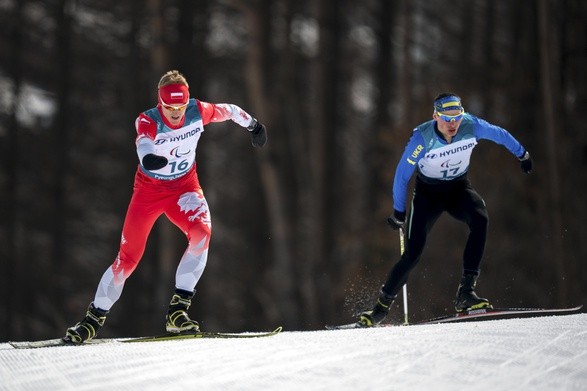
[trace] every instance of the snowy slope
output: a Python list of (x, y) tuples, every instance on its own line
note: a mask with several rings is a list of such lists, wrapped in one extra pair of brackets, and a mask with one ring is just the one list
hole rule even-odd
[(190, 340), (166, 342), (128, 344), (115, 343), (90, 346), (16, 350), (5, 343), (0, 343), (0, 390), (185, 390), (411, 390), (587, 390), (587, 314), (566, 316), (467, 323), (336, 331), (288, 332), (269, 338), (231, 340)]

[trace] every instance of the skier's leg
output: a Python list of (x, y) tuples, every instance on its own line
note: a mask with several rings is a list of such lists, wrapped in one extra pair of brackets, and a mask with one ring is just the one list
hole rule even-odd
[(168, 209), (166, 214), (169, 219), (184, 232), (188, 240), (188, 246), (179, 263), (176, 273), (176, 289), (192, 292), (194, 289), (203, 272), (207, 262), (208, 251), (211, 233), (211, 220), (208, 205), (201, 189), (197, 189), (197, 191), (180, 194), (177, 204)]
[(410, 217), (408, 223), (408, 233), (406, 250), (401, 256), (399, 261), (395, 264), (389, 272), (385, 283), (380, 291), (378, 300), (372, 310), (366, 311), (360, 314), (359, 319), (359, 323), (365, 327), (370, 327), (378, 324), (383, 321), (387, 315), (398, 292), (406, 282), (409, 274), (419, 261), (425, 245), (428, 233), (443, 211), (442, 205), (437, 203), (433, 196), (431, 198), (425, 191), (419, 192), (417, 187), (412, 202)]
[(164, 199), (157, 200), (150, 198), (148, 193), (136, 190), (131, 199), (125, 219), (122, 232), (119, 252), (116, 257), (114, 262), (105, 272), (100, 281), (95, 295), (94, 304), (98, 309), (109, 310), (120, 297), (126, 280), (136, 268), (144, 253), (148, 236), (156, 220), (163, 212), (162, 206)]
[(468, 225), (470, 231), (464, 251), (463, 256), (463, 271), (468, 274), (479, 275), (481, 263), (485, 247), (488, 223), (488, 215), (484, 200), (470, 185), (467, 185), (460, 197), (455, 199), (447, 209), (450, 214), (457, 219), (464, 222)]
[(406, 248), (404, 253), (399, 260), (388, 273), (387, 279), (382, 289), (386, 294), (395, 296), (407, 281), (410, 272), (416, 266), (420, 259), (425, 246), (428, 234), (444, 210), (430, 198), (425, 196), (420, 196), (416, 193), (412, 203), (410, 217), (408, 221)]
[(120, 297), (125, 281), (136, 267), (143, 254), (149, 232), (158, 216), (162, 213), (155, 199), (149, 199), (148, 194), (137, 189), (133, 194), (128, 209), (123, 228), (120, 249), (114, 263), (104, 273), (98, 285), (94, 300), (89, 306), (84, 318), (74, 326), (67, 329), (64, 340), (73, 343), (81, 343), (95, 337), (99, 329), (104, 324), (106, 316), (113, 305)]
[(199, 331), (199, 326), (197, 322), (190, 319), (187, 313), (193, 296), (196, 285), (204, 271), (207, 262), (208, 250), (211, 232), (211, 222), (209, 209), (201, 188), (197, 188), (196, 191), (191, 191), (181, 194), (178, 199), (176, 205), (171, 206), (166, 213), (169, 219), (185, 233), (188, 240), (188, 246), (179, 263), (176, 273), (176, 289), (169, 306), (166, 325), (167, 332)]
[(455, 309), (460, 312), (473, 309), (486, 308), (490, 308), (491, 306), (488, 300), (480, 297), (476, 294), (475, 289), (478, 277), (480, 273), (480, 263), (481, 263), (486, 241), (488, 221), (488, 216), (485, 204), (481, 196), (468, 183), (461, 196), (455, 199), (455, 202), (449, 207), (448, 212), (456, 218), (464, 222), (468, 225), (470, 231), (463, 255), (463, 273), (456, 296), (455, 303)]

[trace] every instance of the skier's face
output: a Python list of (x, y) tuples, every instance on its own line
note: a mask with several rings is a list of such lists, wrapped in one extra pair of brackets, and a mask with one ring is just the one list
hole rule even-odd
[(172, 126), (176, 126), (180, 124), (184, 116), (187, 105), (187, 103), (183, 105), (169, 105), (161, 104), (162, 111), (166, 119)]
[(440, 113), (434, 110), (433, 117), (437, 122), (437, 127), (441, 134), (444, 136), (446, 140), (450, 142), (454, 136), (455, 136), (462, 121), (463, 114), (464, 114), (462, 110), (447, 110)]

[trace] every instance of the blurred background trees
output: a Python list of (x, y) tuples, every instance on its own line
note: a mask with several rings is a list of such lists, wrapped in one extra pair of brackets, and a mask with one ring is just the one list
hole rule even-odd
[[(134, 118), (156, 104), (156, 83), (163, 72), (177, 68), (189, 79), (192, 95), (204, 101), (236, 103), (268, 125), (269, 143), (261, 150), (253, 150), (245, 132), (233, 123), (209, 124), (198, 148), (198, 173), (212, 213), (213, 233), (207, 269), (198, 285), (192, 314), (206, 329), (233, 331), (271, 328), (280, 324), (291, 330), (322, 328), (324, 324), (350, 320), (354, 312), (370, 306), (390, 267), (400, 255), (397, 234), (386, 226), (385, 219), (392, 210), (391, 189), (395, 167), (414, 126), (431, 118), (433, 97), (444, 90), (459, 93), (467, 110), (511, 131), (533, 154), (536, 169), (529, 177), (522, 174), (517, 162), (503, 147), (484, 142), (475, 150), (469, 177), (486, 201), (490, 215), (489, 238), (478, 291), (499, 306), (567, 306), (586, 302), (587, 206), (582, 193), (587, 187), (587, 130), (581, 114), (587, 105), (586, 2), (579, 0), (498, 2), (463, 0), (448, 4), (439, 1), (235, 0), (164, 1), (0, 0), (0, 162), (0, 285), (0, 340), (54, 337), (81, 319), (101, 276), (114, 259), (136, 167)], [(152, 231), (144, 258), (109, 317), (102, 336), (127, 336), (160, 333), (173, 285), (175, 268), (186, 244), (182, 234), (163, 217)], [(450, 312), (461, 271), (461, 257), (467, 233), (465, 226), (445, 216), (435, 226), (422, 259), (408, 282), (411, 321)], [(400, 299), (389, 318), (401, 320)]]

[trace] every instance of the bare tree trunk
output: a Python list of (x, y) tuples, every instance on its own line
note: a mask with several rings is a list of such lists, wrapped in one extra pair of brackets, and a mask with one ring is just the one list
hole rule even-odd
[(376, 114), (375, 125), (376, 129), (383, 131), (388, 131), (391, 127), (391, 121), (389, 111), (392, 97), (391, 96), (393, 54), (392, 47), (392, 37), (394, 21), (398, 20), (393, 17), (395, 8), (391, 1), (385, 0), (379, 0), (380, 7), (378, 10), (379, 22), (377, 26), (376, 32), (380, 49), (375, 71), (376, 83), (379, 87), (378, 95), (376, 101)]
[(414, 114), (412, 114), (413, 96), (411, 92), (414, 84), (413, 75), (415, 74), (414, 65), (410, 51), (411, 47), (411, 41), (413, 34), (413, 3), (409, 0), (402, 0), (401, 3), (399, 23), (403, 26), (403, 31), (401, 39), (402, 57), (396, 63), (400, 71), (398, 79), (398, 94), (396, 94), (396, 98), (400, 103), (399, 111), (401, 116), (398, 123), (399, 127), (409, 128), (414, 121)]
[[(387, 141), (393, 136), (394, 123), (391, 113), (394, 94), (394, 84), (399, 75), (394, 73), (395, 63), (394, 64), (392, 40), (396, 23), (403, 19), (398, 6), (387, 0), (379, 0), (378, 18), (379, 22), (376, 31), (379, 44), (379, 53), (376, 63), (374, 77), (374, 84), (378, 86), (378, 94), (376, 98), (374, 125), (377, 137), (372, 139), (369, 146), (370, 154), (377, 167), (385, 167), (384, 170), (377, 170), (378, 175), (375, 180), (370, 181), (371, 193), (375, 196), (380, 190), (389, 188), (388, 173), (390, 162), (390, 150), (396, 148)], [(377, 202), (373, 202), (371, 208), (370, 215), (377, 215), (383, 208), (386, 213), (392, 212)], [(401, 101), (401, 97), (397, 96), (397, 101)], [(401, 144), (397, 149), (403, 148)]]
[(563, 221), (561, 207), (562, 207), (560, 189), (561, 183), (559, 173), (559, 160), (558, 151), (560, 151), (562, 139), (559, 137), (560, 131), (555, 115), (560, 105), (560, 87), (555, 76), (559, 74), (558, 51), (556, 33), (552, 27), (552, 22), (550, 16), (552, 12), (551, 2), (547, 0), (538, 0), (538, 17), (540, 61), (541, 92), (543, 101), (544, 125), (546, 133), (545, 141), (547, 146), (548, 169), (550, 205), (549, 210), (551, 214), (549, 217), (551, 230), (551, 260), (555, 265), (559, 283), (561, 284), (558, 292), (560, 303), (564, 304), (568, 302), (570, 288), (565, 282), (567, 276), (566, 255), (562, 240), (563, 234)]
[[(574, 96), (574, 99), (563, 98), (562, 103), (563, 115), (556, 118), (563, 134), (568, 129), (581, 121), (582, 114), (576, 109), (587, 105), (587, 75), (585, 71), (587, 67), (587, 52), (583, 49), (587, 44), (587, 36), (583, 34), (577, 34), (584, 26), (587, 9), (587, 3), (581, 0), (565, 0), (562, 17), (558, 18), (558, 28), (562, 31), (560, 72), (561, 78), (561, 96), (566, 97)], [(569, 211), (574, 216), (587, 216), (587, 205), (583, 197), (566, 197), (565, 217), (566, 221), (573, 220), (578, 224), (569, 225), (564, 245), (568, 248), (570, 243), (580, 243), (587, 235), (587, 226), (583, 223), (583, 219), (570, 219), (566, 218)], [(580, 281), (587, 281), (587, 268), (581, 266), (583, 261), (587, 256), (587, 246), (583, 245), (578, 247), (568, 254), (567, 269), (567, 276), (573, 276), (573, 280), (580, 283), (572, 283), (568, 293), (570, 298), (576, 297), (585, 291), (585, 285)], [(564, 172), (575, 169), (577, 162), (585, 162), (587, 158), (587, 134), (583, 125), (583, 131), (579, 130), (574, 135), (572, 144), (568, 145), (567, 159), (560, 169)], [(587, 186), (587, 175), (574, 178), (570, 184), (568, 180), (562, 186), (571, 194), (576, 194)]]
[(270, 1), (263, 0), (251, 6), (233, 2), (245, 12), (248, 22), (251, 43), (247, 58), (246, 69), (247, 88), (252, 105), (252, 110), (267, 127), (269, 140), (267, 146), (256, 151), (269, 219), (273, 257), (270, 271), (268, 275), (272, 289), (271, 296), (267, 292), (255, 291), (256, 296), (263, 302), (264, 310), (269, 321), (276, 321), (280, 319), (295, 328), (299, 322), (299, 311), (295, 301), (294, 278), (292, 265), (291, 228), (287, 216), (284, 188), (280, 181), (278, 171), (271, 157), (271, 139), (273, 131), (271, 125), (277, 123), (275, 111), (272, 102), (268, 100), (269, 95), (267, 86), (269, 73), (267, 65), (271, 49), (269, 40), (270, 34)]
[[(58, 49), (57, 66), (55, 77), (57, 96), (57, 110), (53, 129), (55, 142), (53, 155), (56, 159), (55, 176), (53, 191), (53, 199), (54, 203), (52, 224), (53, 242), (52, 267), (56, 276), (66, 276), (65, 271), (69, 262), (68, 251), (66, 247), (67, 239), (68, 205), (68, 197), (67, 180), (70, 174), (70, 112), (72, 108), (70, 102), (72, 91), (73, 68), (72, 61), (72, 15), (74, 11), (75, 4), (74, 0), (62, 0), (59, 5), (57, 17), (57, 30), (56, 45)], [(63, 298), (61, 284), (51, 284), (51, 293), (57, 297), (56, 303)], [(29, 311), (40, 313), (49, 312), (49, 316), (53, 317), (50, 308), (33, 308)], [(38, 300), (30, 300), (36, 305)], [(44, 288), (41, 284), (40, 288)]]
[(68, 172), (69, 134), (68, 123), (69, 99), (71, 91), (71, 72), (72, 68), (71, 61), (71, 18), (70, 13), (74, 3), (70, 0), (62, 0), (59, 9), (59, 14), (57, 19), (58, 27), (57, 46), (59, 50), (57, 74), (57, 90), (58, 108), (55, 123), (55, 130), (57, 143), (55, 156), (57, 157), (56, 177), (54, 191), (54, 200), (55, 204), (53, 224), (54, 228), (54, 250), (53, 255), (54, 265), (60, 270), (65, 259), (64, 243), (66, 214), (66, 177)]
[(339, 94), (337, 81), (339, 74), (338, 64), (340, 55), (339, 41), (340, 37), (339, 0), (320, 0), (317, 5), (317, 15), (319, 31), (319, 53), (311, 76), (317, 89), (315, 111), (311, 115), (317, 120), (310, 126), (308, 154), (311, 169), (308, 173), (308, 186), (301, 190), (305, 192), (306, 218), (303, 222), (306, 235), (302, 243), (303, 259), (300, 267), (303, 273), (300, 277), (301, 291), (307, 325), (313, 325), (318, 323), (322, 315), (319, 311), (328, 311), (318, 305), (323, 301), (316, 299), (329, 294), (331, 285), (329, 274), (324, 274), (324, 267), (330, 262), (332, 241), (332, 211), (334, 199), (329, 197), (334, 190), (333, 159), (336, 143), (335, 131), (337, 115), (336, 107)]
[(5, 205), (6, 210), (4, 223), (6, 227), (6, 242), (5, 251), (3, 256), (5, 269), (1, 280), (4, 291), (6, 316), (0, 327), (4, 328), (0, 334), (7, 340), (16, 336), (16, 327), (18, 310), (24, 304), (19, 301), (20, 295), (15, 294), (20, 283), (20, 276), (17, 272), (19, 263), (19, 252), (17, 240), (18, 210), (17, 196), (18, 192), (18, 179), (19, 156), (18, 152), (19, 146), (19, 126), (17, 118), (17, 109), (19, 105), (22, 79), (22, 45), (23, 37), (22, 28), (23, 11), (26, 1), (21, 1), (16, 3), (14, 12), (13, 27), (11, 34), (12, 50), (10, 69), (10, 76), (13, 81), (13, 100), (9, 111), (8, 128), (8, 138), (3, 156), (5, 155), (7, 176), (6, 189), (7, 198)]
[(487, 7), (484, 13), (484, 18), (485, 28), (482, 35), (483, 42), (480, 44), (484, 49), (482, 54), (483, 58), (482, 64), (485, 69), (483, 73), (487, 76), (480, 78), (481, 82), (481, 91), (485, 92), (483, 95), (487, 98), (485, 104), (487, 114), (493, 114), (495, 96), (497, 93), (497, 73), (491, 71), (497, 68), (495, 57), (495, 34), (496, 24), (496, 19), (495, 15), (496, 11), (496, 6), (495, 2), (486, 2), (485, 7)]

